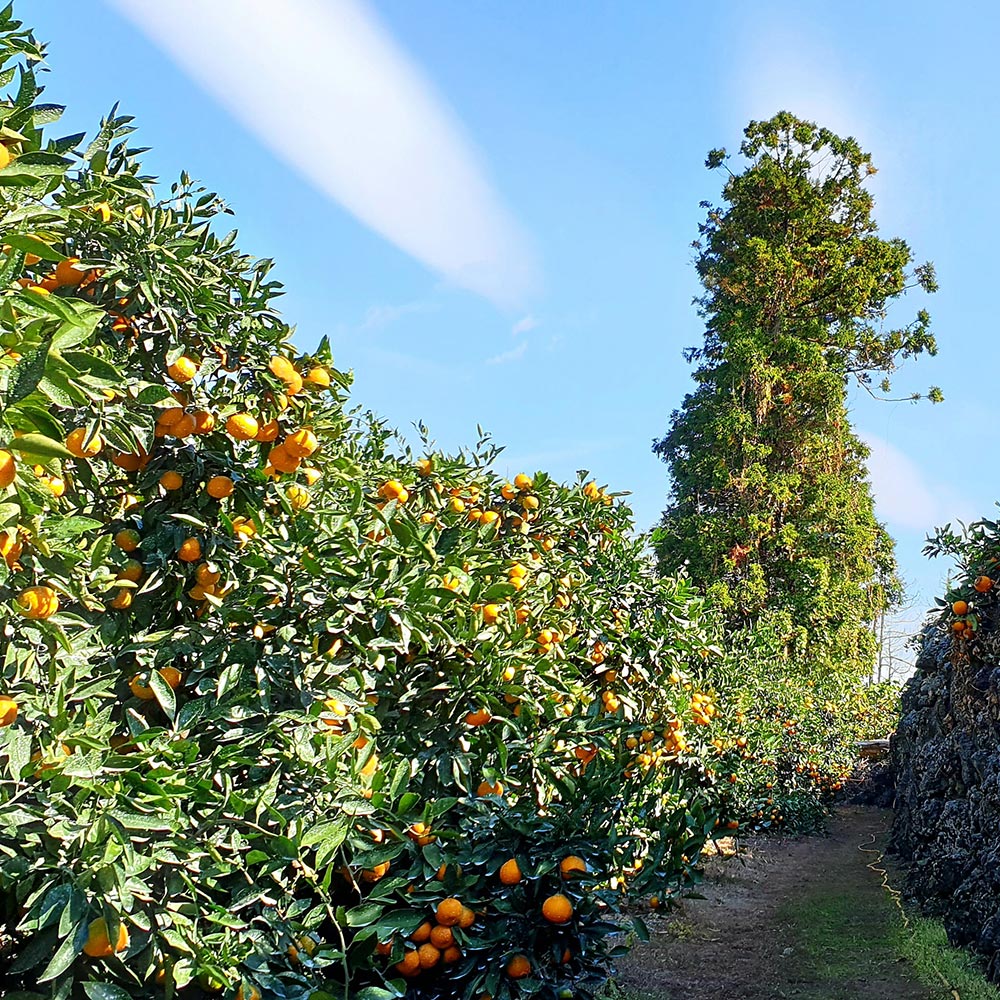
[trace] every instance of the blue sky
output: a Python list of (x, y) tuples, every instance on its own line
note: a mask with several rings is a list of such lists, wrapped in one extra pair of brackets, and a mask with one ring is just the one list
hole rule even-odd
[(999, 15), (983, 3), (955, 9), (925, 2), (806, 4), (562, 3), (364, 0), (103, 0), (86, 4), (20, 3), (15, 7), (50, 44), (47, 99), (69, 104), (65, 130), (92, 129), (115, 100), (137, 117), (150, 171), (172, 180), (183, 168), (229, 199), (247, 251), (276, 258), (287, 292), (281, 304), (305, 348), (330, 334), (339, 366), (356, 372), (356, 398), (405, 430), (422, 419), (446, 449), (472, 442), (479, 423), (505, 445), (510, 473), (541, 468), (568, 479), (583, 467), (616, 489), (631, 490), (639, 527), (651, 526), (666, 497), (666, 471), (649, 449), (692, 383), (680, 351), (700, 339), (690, 245), (702, 215), (698, 203), (716, 197), (722, 177), (702, 167), (708, 148), (737, 146), (745, 123), (784, 108), (859, 138), (881, 167), (873, 186), (883, 234), (907, 238), (918, 258), (936, 262), (942, 291), (928, 300), (912, 294), (904, 310), (931, 309), (941, 354), (910, 365), (897, 380), (900, 390), (942, 385), (945, 404), (877, 404), (854, 394), (854, 422), (875, 449), (871, 466), (881, 515), (898, 541), (899, 559), (919, 612), (937, 591), (946, 567), (920, 557), (925, 532), (951, 518), (989, 515), (996, 498), (991, 464), (997, 453), (989, 415), (1000, 354), (993, 316), (996, 134), (990, 129), (996, 93), (994, 39)]

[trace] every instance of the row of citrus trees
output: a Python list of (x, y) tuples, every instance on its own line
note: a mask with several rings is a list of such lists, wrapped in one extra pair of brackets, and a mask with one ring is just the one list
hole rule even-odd
[(541, 474), (498, 477), (489, 441), (459, 455), (413, 454), (376, 420), (345, 409), (349, 378), (334, 368), (325, 342), (304, 356), (273, 309), (269, 262), (250, 259), (212, 225), (225, 206), (184, 179), (159, 201), (128, 142), (129, 119), (111, 116), (93, 141), (44, 135), (60, 109), (38, 102), (36, 41), (6, 12), (0, 14), (4, 86), (19, 81), (0, 111), (0, 631), (0, 986), (27, 996), (120, 998), (224, 993), (227, 997), (594, 996), (619, 948), (625, 910), (667, 900), (691, 884), (702, 845), (720, 828), (777, 823), (834, 791), (844, 746), (829, 734), (825, 688), (809, 706), (805, 681), (762, 714), (734, 655), (720, 648), (704, 604), (684, 580), (656, 580), (632, 535), (629, 510), (591, 481), (563, 486)]

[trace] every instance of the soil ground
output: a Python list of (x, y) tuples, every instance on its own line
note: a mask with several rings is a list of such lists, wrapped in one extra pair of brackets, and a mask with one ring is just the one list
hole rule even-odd
[(921, 986), (908, 962), (901, 958), (893, 940), (899, 916), (879, 874), (870, 869), (885, 841), (892, 812), (865, 807), (845, 805), (831, 819), (829, 836), (788, 839), (751, 839), (740, 847), (740, 857), (709, 859), (705, 879), (698, 891), (705, 899), (686, 899), (681, 909), (648, 919), (652, 942), (637, 945), (619, 967), (618, 993), (628, 1000), (760, 1000), (930, 1000), (943, 994)]

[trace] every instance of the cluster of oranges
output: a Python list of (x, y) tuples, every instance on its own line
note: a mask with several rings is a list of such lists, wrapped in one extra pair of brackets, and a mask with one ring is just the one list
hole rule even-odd
[[(402, 958), (394, 967), (399, 973), (408, 978), (412, 978), (441, 964), (450, 965), (458, 961), (463, 955), (454, 930), (465, 931), (471, 929), (476, 920), (476, 913), (455, 897), (444, 898), (437, 906), (432, 921), (427, 920), (420, 924), (408, 938), (408, 946)], [(391, 955), (393, 944), (391, 940), (377, 944), (378, 953), (385, 956)]]
[(718, 713), (717, 707), (711, 695), (703, 692), (694, 692), (691, 698), (690, 708), (693, 720), (697, 725), (706, 726), (710, 725), (713, 719)]
[[(38, 280), (26, 277), (19, 278), (18, 283), (24, 288), (37, 294), (48, 294), (61, 288), (75, 288), (87, 285), (97, 280), (100, 271), (80, 267), (80, 258), (70, 257), (59, 261), (55, 268), (46, 276)], [(31, 266), (40, 262), (40, 258), (32, 254), (25, 257), (25, 263)]]
[[(964, 599), (959, 599), (953, 602), (951, 610), (954, 617), (951, 623), (951, 629), (955, 639), (966, 640), (971, 639), (975, 635), (976, 627), (972, 604)], [(988, 575), (979, 575), (973, 580), (972, 589), (979, 595), (985, 595), (993, 589), (995, 581)]]

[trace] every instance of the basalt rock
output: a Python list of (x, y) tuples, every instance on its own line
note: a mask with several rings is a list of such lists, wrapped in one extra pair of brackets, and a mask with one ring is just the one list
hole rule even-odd
[(901, 724), (890, 745), (896, 777), (896, 812), (890, 843), (906, 870), (906, 893), (918, 901), (925, 912), (941, 917), (952, 943), (973, 948), (985, 956), (989, 975), (1000, 982), (1000, 667), (983, 662), (937, 628), (924, 631), (915, 673), (903, 690)]

